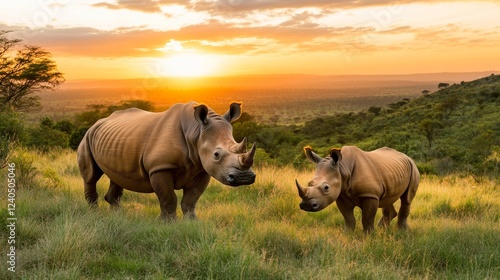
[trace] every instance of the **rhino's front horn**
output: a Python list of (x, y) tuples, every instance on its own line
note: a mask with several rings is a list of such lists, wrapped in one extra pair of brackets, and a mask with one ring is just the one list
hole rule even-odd
[(301, 187), (297, 179), (295, 180), (299, 195), (302, 199), (307, 199), (307, 195), (308, 189), (306, 188)]
[(252, 146), (251, 150), (246, 153), (242, 155), (241, 160), (241, 165), (244, 167), (251, 167), (253, 164), (253, 160), (255, 153), (256, 147), (255, 142)]

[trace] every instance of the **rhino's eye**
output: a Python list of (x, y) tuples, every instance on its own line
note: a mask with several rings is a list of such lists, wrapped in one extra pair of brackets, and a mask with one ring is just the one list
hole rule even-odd
[(217, 161), (220, 160), (220, 154), (217, 150), (216, 152), (214, 152), (213, 156), (215, 161), (216, 159)]
[(324, 191), (327, 192), (328, 191), (330, 187), (327, 185), (324, 186)]

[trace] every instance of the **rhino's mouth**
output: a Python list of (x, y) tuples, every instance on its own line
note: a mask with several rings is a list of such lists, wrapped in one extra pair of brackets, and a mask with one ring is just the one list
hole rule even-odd
[(223, 183), (230, 186), (234, 186), (249, 185), (254, 183), (255, 181), (256, 175), (254, 172), (250, 171), (240, 172), (242, 171), (238, 171), (227, 174), (227, 175), (222, 182)]
[(302, 210), (310, 212), (316, 212), (322, 210), (323, 208), (320, 203), (317, 200), (313, 199), (309, 199), (311, 200), (303, 201), (299, 204), (299, 205)]

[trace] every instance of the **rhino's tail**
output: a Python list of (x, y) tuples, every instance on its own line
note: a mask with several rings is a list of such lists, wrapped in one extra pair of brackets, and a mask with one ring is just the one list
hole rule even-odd
[(420, 182), (420, 174), (416, 165), (413, 160), (409, 159), (411, 168), (410, 173), (410, 178), (408, 186), (402, 198), (404, 198), (408, 204), (410, 204), (415, 196)]
[(85, 197), (87, 201), (90, 205), (97, 205), (98, 195), (96, 190), (96, 186), (97, 182), (103, 174), (103, 171), (99, 167), (96, 162), (93, 156), (90, 143), (90, 136), (92, 128), (90, 128), (85, 135), (80, 144), (77, 151), (77, 159), (81, 176), (82, 176), (84, 183), (84, 189)]

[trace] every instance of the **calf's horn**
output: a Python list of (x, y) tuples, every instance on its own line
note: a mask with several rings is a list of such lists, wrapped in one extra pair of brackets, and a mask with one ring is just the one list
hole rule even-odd
[(255, 142), (252, 146), (251, 150), (246, 153), (242, 155), (241, 160), (241, 165), (244, 167), (251, 167), (253, 164), (253, 160), (255, 153), (256, 147)]
[(307, 198), (307, 194), (308, 190), (309, 189), (301, 187), (297, 179), (295, 180), (299, 195), (302, 199), (306, 199)]
[(235, 149), (234, 153), (235, 152), (238, 153), (246, 153), (247, 149), (247, 139), (245, 136), (242, 141), (240, 143), (236, 144)]

